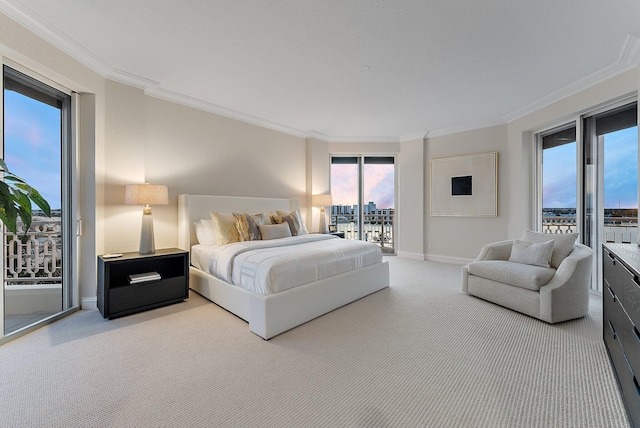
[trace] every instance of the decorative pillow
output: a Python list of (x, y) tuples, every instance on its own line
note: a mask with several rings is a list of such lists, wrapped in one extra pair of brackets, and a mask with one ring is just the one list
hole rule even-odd
[(236, 221), (233, 214), (228, 214), (210, 211), (211, 218), (215, 228), (218, 245), (224, 245), (226, 244), (240, 241), (240, 237), (236, 225)]
[(271, 224), (277, 224), (288, 223), (290, 227), (292, 236), (295, 236), (308, 234), (308, 231), (305, 226), (301, 216), (298, 211), (298, 210), (288, 213), (278, 210), (276, 214), (271, 216)]
[(250, 215), (246, 213), (233, 213), (236, 223), (236, 227), (241, 241), (245, 241), (260, 240), (260, 230), (258, 226), (266, 224), (264, 214)]
[(208, 245), (217, 244), (217, 238), (214, 231), (211, 220), (200, 220), (194, 223), (194, 228), (197, 240), (200, 244), (204, 244)]
[(521, 239), (523, 241), (531, 243), (536, 243), (550, 241), (554, 241), (554, 247), (550, 261), (551, 267), (557, 269), (563, 260), (570, 254), (579, 235), (578, 233), (566, 234), (546, 234), (527, 230)]
[(258, 226), (263, 240), (268, 240), (281, 238), (288, 237), (292, 236), (290, 228), (287, 222), (282, 224), (260, 225)]
[(519, 263), (549, 268), (550, 267), (549, 263), (554, 247), (553, 241), (549, 241), (537, 243), (531, 243), (519, 240), (514, 240), (509, 261)]

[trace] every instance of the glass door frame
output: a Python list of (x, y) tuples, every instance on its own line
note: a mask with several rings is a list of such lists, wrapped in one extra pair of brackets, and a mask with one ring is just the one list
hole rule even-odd
[(624, 96), (601, 105), (566, 120), (556, 122), (554, 126), (546, 127), (533, 132), (534, 153), (533, 157), (534, 185), (532, 209), (532, 230), (543, 231), (542, 200), (543, 191), (542, 156), (543, 152), (542, 137), (568, 128), (572, 126), (576, 126), (576, 228), (580, 233), (577, 242), (588, 244), (594, 250), (594, 260), (592, 267), (591, 290), (602, 292), (601, 276), (602, 270), (602, 230), (604, 210), (604, 203), (603, 196), (604, 182), (603, 171), (604, 167), (603, 148), (603, 138), (598, 136), (596, 144), (586, 144), (586, 138), (591, 135), (595, 135), (595, 129), (585, 129), (589, 126), (595, 127), (594, 121), (588, 121), (587, 119), (637, 101), (638, 96), (634, 94)]
[[(397, 222), (398, 214), (397, 210), (398, 204), (398, 158), (396, 153), (360, 153), (356, 154), (342, 153), (338, 154), (330, 154), (329, 159), (329, 168), (331, 168), (333, 158), (357, 158), (358, 174), (358, 240), (363, 240), (364, 236), (364, 191), (365, 179), (364, 174), (365, 162), (365, 158), (376, 157), (393, 158), (394, 172), (394, 215), (392, 231), (393, 241), (393, 253), (385, 253), (385, 255), (395, 255), (397, 252)], [(329, 177), (331, 177), (331, 171), (329, 171)], [(330, 187), (331, 190), (331, 182)]]
[[(584, 150), (584, 160), (582, 164), (585, 168), (584, 183), (585, 195), (586, 195), (584, 207), (585, 216), (584, 221), (584, 228), (580, 229), (582, 235), (588, 238), (584, 242), (594, 250), (594, 261), (592, 265), (592, 289), (600, 292), (604, 290), (601, 282), (602, 274), (602, 246), (604, 242), (604, 214), (605, 210), (604, 199), (604, 178), (605, 142), (604, 135), (597, 135), (596, 128), (596, 121), (598, 116), (629, 105), (637, 102), (637, 96), (623, 98), (615, 102), (606, 105), (581, 116), (582, 139)], [(637, 142), (640, 148), (640, 137)], [(637, 177), (640, 185), (640, 176)], [(591, 163), (594, 158), (596, 163)]]
[[(4, 82), (4, 69), (5, 65), (41, 83), (70, 96), (70, 105), (61, 110), (62, 122), (67, 125), (62, 127), (61, 164), (61, 182), (62, 190), (61, 194), (62, 250), (62, 293), (63, 305), (61, 311), (28, 326), (5, 335), (5, 272), (5, 250), (4, 245), (0, 245), (0, 252), (2, 272), (2, 289), (0, 293), (0, 345), (37, 329), (43, 326), (66, 316), (80, 309), (79, 276), (79, 255), (78, 248), (80, 239), (78, 201), (78, 166), (77, 137), (79, 133), (79, 108), (80, 98), (79, 94), (15, 61), (0, 54), (0, 66)], [(4, 83), (0, 95), (0, 130), (2, 134), (0, 141), (0, 153), (4, 152)], [(4, 234), (3, 224), (0, 228), (0, 233)]]

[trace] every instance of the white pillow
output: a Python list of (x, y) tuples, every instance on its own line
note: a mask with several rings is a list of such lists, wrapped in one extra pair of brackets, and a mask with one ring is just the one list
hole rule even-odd
[(292, 236), (290, 228), (286, 222), (281, 224), (263, 225), (259, 225), (260, 233), (263, 240), (267, 240), (283, 238)]
[(197, 239), (200, 244), (213, 245), (217, 245), (217, 239), (213, 225), (211, 220), (202, 219), (194, 223), (195, 232)]
[(549, 268), (551, 264), (549, 264), (554, 248), (554, 243), (552, 240), (536, 243), (531, 243), (519, 240), (514, 240), (509, 261), (519, 263)]
[(527, 230), (523, 235), (521, 240), (526, 242), (533, 243), (552, 241), (555, 243), (550, 262), (551, 267), (557, 269), (562, 262), (572, 251), (579, 234), (577, 233), (555, 234), (546, 234)]
[(210, 245), (215, 244), (217, 245), (217, 237), (215, 227), (211, 219), (201, 219), (200, 221), (204, 228), (206, 235), (206, 243)]

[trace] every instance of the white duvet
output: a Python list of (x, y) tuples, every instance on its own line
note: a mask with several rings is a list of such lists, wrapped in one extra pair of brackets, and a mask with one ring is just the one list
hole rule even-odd
[(331, 235), (311, 234), (271, 240), (238, 242), (221, 246), (209, 246), (198, 244), (192, 248), (192, 264), (224, 281), (258, 294), (268, 295), (377, 263), (382, 260), (382, 252), (378, 246), (367, 242), (343, 239)]

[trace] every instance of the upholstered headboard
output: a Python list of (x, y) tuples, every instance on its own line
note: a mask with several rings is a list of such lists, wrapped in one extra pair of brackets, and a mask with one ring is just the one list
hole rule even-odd
[(193, 223), (202, 219), (210, 219), (209, 211), (216, 211), (224, 213), (231, 213), (235, 212), (242, 213), (255, 213), (280, 210), (283, 211), (292, 211), (301, 207), (299, 199), (269, 198), (196, 195), (182, 194), (178, 196), (178, 245), (180, 249), (191, 251), (191, 246), (197, 244)]

